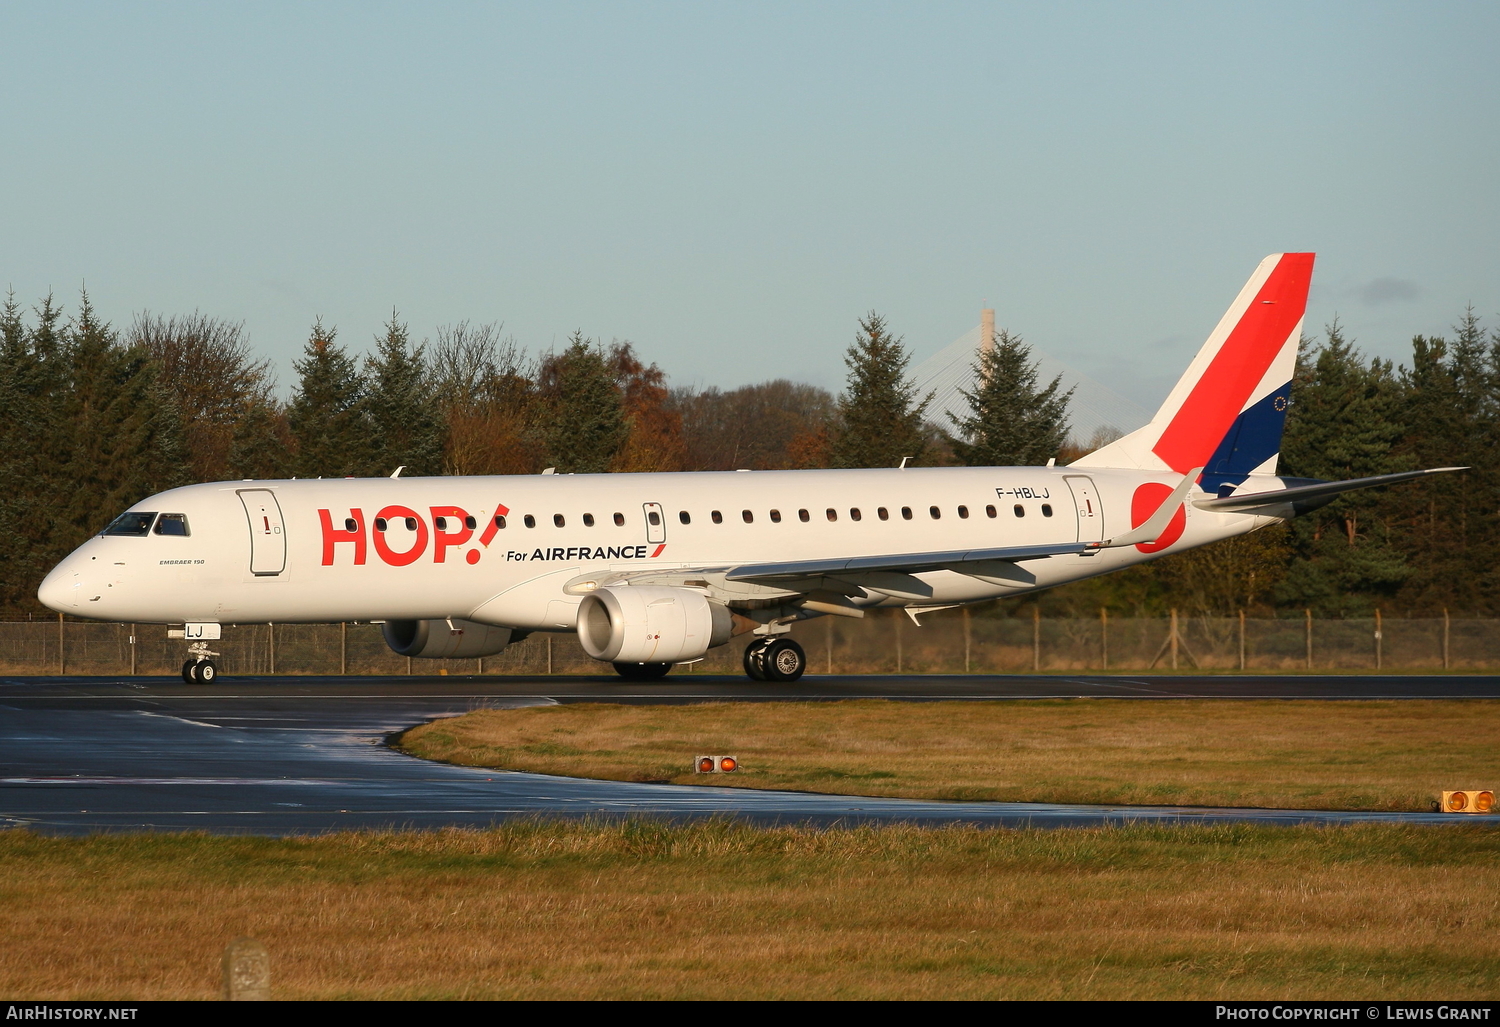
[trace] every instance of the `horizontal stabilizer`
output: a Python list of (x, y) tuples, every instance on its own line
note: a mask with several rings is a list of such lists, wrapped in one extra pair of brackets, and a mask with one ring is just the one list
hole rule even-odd
[(1195, 500), (1194, 506), (1205, 511), (1242, 513), (1292, 504), (1310, 504), (1308, 509), (1325, 504), (1344, 492), (1389, 485), (1430, 475), (1466, 470), (1466, 467), (1445, 467), (1412, 471), (1334, 482), (1326, 482), (1273, 491)]

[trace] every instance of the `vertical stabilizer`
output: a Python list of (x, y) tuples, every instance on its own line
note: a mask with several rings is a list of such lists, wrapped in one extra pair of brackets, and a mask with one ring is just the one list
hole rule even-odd
[(1205, 467), (1201, 484), (1211, 492), (1226, 484), (1237, 484), (1251, 473), (1275, 473), (1314, 259), (1312, 252), (1271, 255), (1263, 260), (1148, 425), (1076, 461), (1073, 466), (1162, 470), (1183, 474), (1195, 467)]

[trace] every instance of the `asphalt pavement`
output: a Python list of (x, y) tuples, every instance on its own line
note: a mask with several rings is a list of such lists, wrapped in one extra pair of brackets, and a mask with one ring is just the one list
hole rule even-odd
[(389, 735), (419, 723), (476, 709), (587, 701), (662, 703), (880, 698), (912, 701), (1047, 698), (1183, 699), (1321, 699), (1500, 698), (1500, 676), (810, 676), (795, 684), (760, 684), (737, 677), (682, 676), (657, 683), (624, 682), (612, 677), (256, 677), (223, 679), (211, 686), (186, 686), (175, 678), (45, 677), (0, 679), (0, 823), (58, 834), (116, 830), (183, 830), (276, 835), (360, 829), (486, 826), (519, 816), (616, 817), (639, 815), (681, 820), (724, 815), (762, 824), (969, 823), (1003, 826), (1069, 826), (1128, 823), (1260, 822), (1265, 823), (1454, 822), (1443, 814), (938, 802), (599, 781), (455, 767), (415, 760), (388, 748)]

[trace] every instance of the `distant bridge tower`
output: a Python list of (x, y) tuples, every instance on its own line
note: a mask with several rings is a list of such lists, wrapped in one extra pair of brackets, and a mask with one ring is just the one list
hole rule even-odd
[(981, 310), (981, 324), (979, 346), (982, 353), (993, 353), (995, 341), (995, 313), (993, 309), (986, 308)]

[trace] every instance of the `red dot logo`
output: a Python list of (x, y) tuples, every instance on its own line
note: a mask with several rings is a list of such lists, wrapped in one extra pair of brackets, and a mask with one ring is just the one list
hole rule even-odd
[(466, 560), (468, 564), (473, 565), (478, 563), (480, 558), (480, 552), (477, 550), (471, 550), (466, 553)]
[[(1131, 509), (1131, 527), (1138, 527), (1147, 521), (1158, 510), (1162, 503), (1173, 491), (1172, 487), (1166, 484), (1151, 482), (1139, 486), (1133, 494)], [(1154, 543), (1137, 543), (1136, 548), (1143, 553), (1155, 553), (1167, 549), (1181, 537), (1185, 528), (1186, 515), (1184, 506), (1179, 505), (1164, 531)]]

